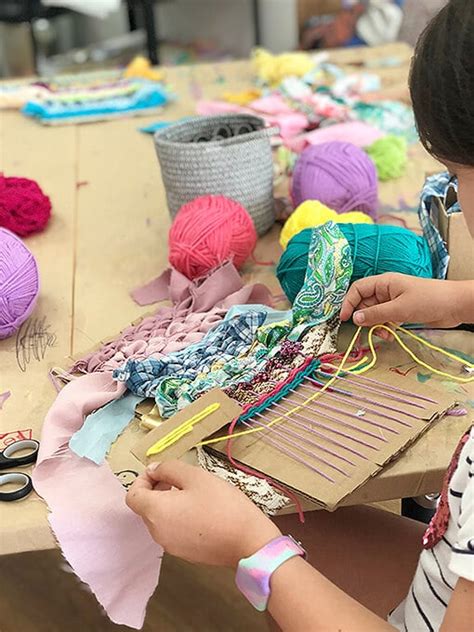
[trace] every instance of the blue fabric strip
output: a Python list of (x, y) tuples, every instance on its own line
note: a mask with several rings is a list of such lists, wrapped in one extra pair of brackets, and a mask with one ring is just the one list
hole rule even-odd
[(26, 103), (22, 110), (23, 114), (45, 120), (57, 120), (78, 117), (93, 117), (105, 115), (126, 114), (157, 107), (165, 105), (170, 99), (166, 90), (156, 84), (150, 85), (145, 85), (133, 95), (113, 98), (100, 101), (90, 101), (83, 103), (52, 103), (33, 101)]
[(112, 445), (134, 417), (136, 405), (144, 398), (128, 393), (119, 399), (111, 402), (88, 416), (83, 425), (70, 439), (69, 446), (72, 451), (79, 456), (87, 458), (99, 465), (103, 462)]

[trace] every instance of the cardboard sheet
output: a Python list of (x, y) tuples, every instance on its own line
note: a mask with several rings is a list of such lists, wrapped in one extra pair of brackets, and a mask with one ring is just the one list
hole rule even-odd
[[(161, 462), (179, 458), (203, 440), (222, 428), (241, 413), (242, 409), (240, 405), (229, 397), (220, 389), (214, 388), (184, 409), (174, 415), (160, 426), (150, 432), (133, 447), (131, 451), (142, 463), (147, 464), (151, 462)], [(192, 430), (168, 448), (158, 454), (148, 455), (149, 449), (184, 423), (210, 406), (217, 404), (219, 408), (194, 425)]]
[[(308, 396), (315, 392), (313, 386), (298, 388), (298, 396), (290, 394), (287, 399), (289, 407), (299, 406), (297, 413), (334, 430), (343, 432), (376, 448), (370, 448), (352, 439), (348, 439), (314, 426), (315, 429), (364, 455), (367, 460), (333, 444), (284, 420), (273, 426), (284, 435), (287, 430), (298, 433), (303, 437), (302, 441), (287, 433), (288, 437), (316, 455), (316, 459), (300, 451), (270, 429), (235, 439), (232, 446), (232, 455), (238, 461), (269, 476), (322, 507), (333, 510), (346, 498), (396, 458), (434, 423), (456, 404), (456, 396), (431, 382), (429, 388), (417, 380), (409, 380), (389, 369), (394, 357), (386, 353), (377, 365), (367, 376), (396, 387), (437, 400), (435, 404), (411, 398), (406, 399), (424, 407), (419, 408), (392, 400), (387, 394), (402, 398), (406, 397), (381, 388), (378, 394), (365, 387), (375, 385), (359, 381), (356, 377), (337, 381), (334, 386), (400, 410), (400, 414), (346, 397), (346, 404), (334, 399), (331, 393), (324, 393), (310, 404), (312, 409), (302, 405), (301, 395)], [(333, 482), (287, 455), (273, 444), (267, 443), (266, 437), (295, 452), (325, 475), (332, 478)], [(309, 440), (351, 460), (355, 465), (350, 465), (310, 444)], [(409, 427), (367, 411), (368, 407), (404, 421)], [(210, 449), (225, 455), (226, 445), (225, 441)], [(388, 429), (379, 428), (366, 423), (368, 419), (383, 425)], [(347, 417), (344, 412), (362, 412), (361, 417)], [(280, 415), (265, 412), (265, 420), (270, 421)], [(341, 412), (329, 411), (322, 406), (318, 406), (318, 401), (323, 405), (329, 405)], [(289, 415), (289, 419), (302, 423), (302, 419), (296, 415)], [(340, 424), (340, 421), (353, 425), (354, 430)], [(337, 418), (338, 423), (327, 418), (325, 413)], [(323, 463), (319, 458), (324, 458), (330, 465)], [(345, 472), (334, 469), (334, 465)], [(417, 419), (405, 414), (416, 415)]]

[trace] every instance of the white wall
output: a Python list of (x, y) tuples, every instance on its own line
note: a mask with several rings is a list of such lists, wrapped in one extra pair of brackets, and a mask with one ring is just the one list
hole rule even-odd
[(259, 0), (261, 20), (262, 44), (272, 52), (277, 53), (296, 49), (298, 45), (298, 13), (297, 0)]

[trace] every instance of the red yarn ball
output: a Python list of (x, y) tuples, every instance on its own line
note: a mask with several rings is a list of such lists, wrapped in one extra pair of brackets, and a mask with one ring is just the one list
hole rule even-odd
[(34, 181), (26, 178), (12, 177), (5, 177), (0, 173), (0, 226), (5, 228), (20, 236), (26, 236), (44, 229), (51, 215), (51, 201), (42, 191), (38, 184)]
[(257, 237), (256, 231), (251, 217), (242, 205), (224, 196), (207, 195), (197, 198), (181, 207), (176, 216), (169, 232), (169, 260), (171, 265), (191, 280), (204, 276), (220, 265), (231, 260), (236, 267), (240, 268), (255, 248)]

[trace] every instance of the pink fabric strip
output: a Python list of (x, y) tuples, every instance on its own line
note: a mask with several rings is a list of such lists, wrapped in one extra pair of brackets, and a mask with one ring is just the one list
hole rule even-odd
[(125, 490), (106, 464), (98, 466), (88, 460), (77, 457), (68, 447), (69, 438), (82, 426), (86, 414), (123, 395), (124, 385), (113, 380), (111, 374), (101, 373), (81, 377), (71, 382), (62, 390), (48, 413), (43, 426), (39, 456), (33, 475), (34, 488), (46, 501), (50, 510), (49, 521), (66, 559), (80, 579), (89, 586), (113, 622), (141, 630), (143, 625), (147, 603), (157, 585), (163, 551), (152, 539), (142, 521), (125, 504)]
[(274, 301), (268, 288), (261, 284), (244, 286), (240, 275), (232, 264), (227, 263), (199, 282), (192, 282), (175, 270), (165, 271), (159, 281), (154, 281), (139, 290), (140, 298), (148, 297), (164, 284), (169, 283), (167, 293), (174, 306), (160, 308), (157, 313), (144, 319), (136, 325), (129, 326), (115, 339), (105, 344), (99, 349), (76, 361), (70, 372), (87, 373), (101, 371), (111, 371), (121, 366), (129, 359), (143, 359), (147, 357), (158, 357), (179, 350), (201, 340), (208, 331), (223, 319), (227, 310), (233, 305), (250, 303), (261, 304), (272, 306)]

